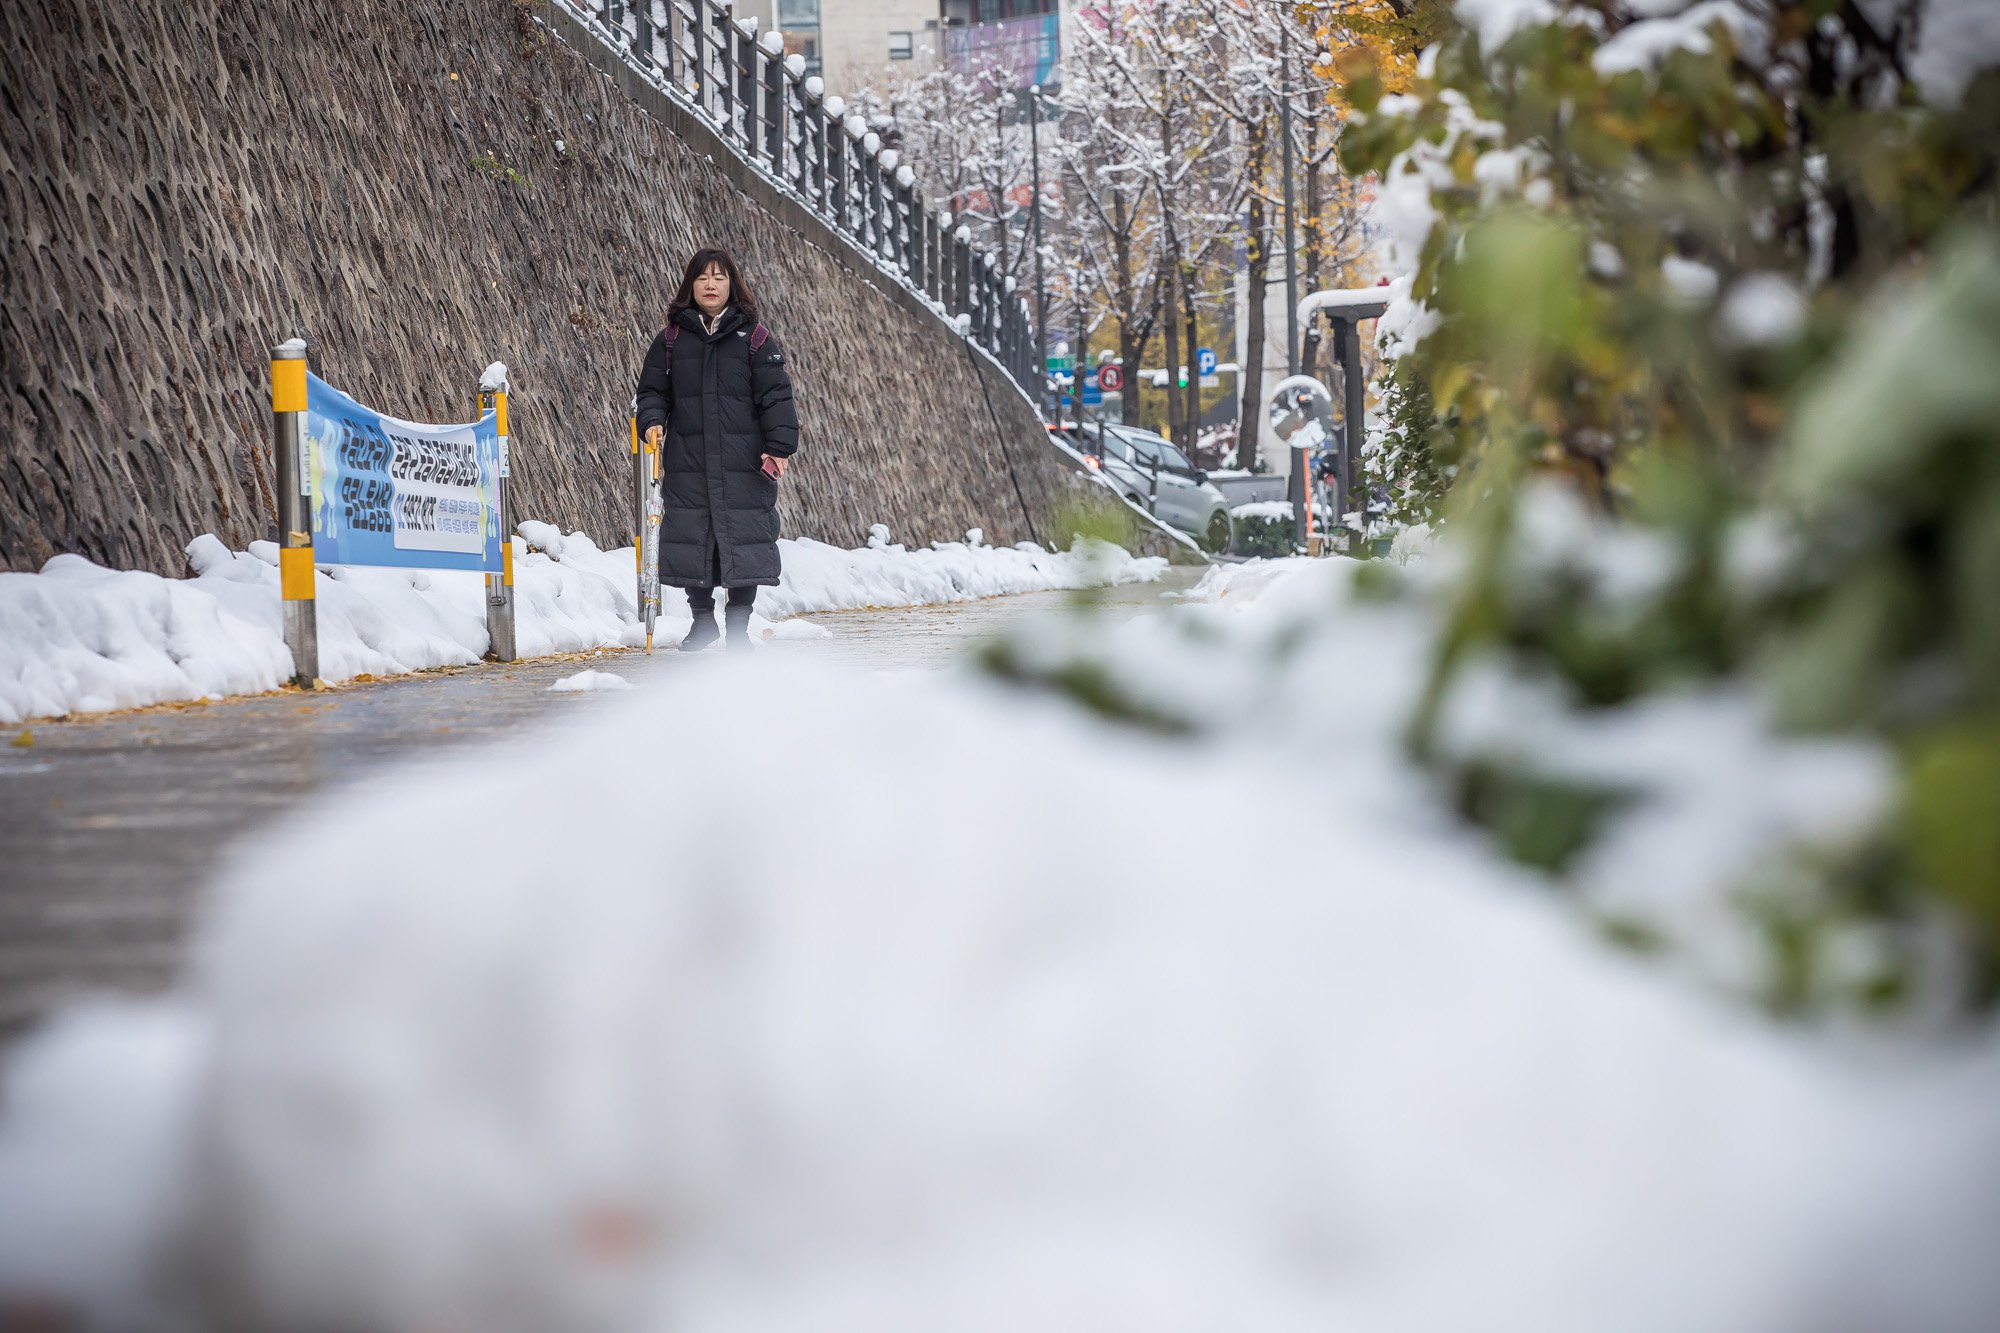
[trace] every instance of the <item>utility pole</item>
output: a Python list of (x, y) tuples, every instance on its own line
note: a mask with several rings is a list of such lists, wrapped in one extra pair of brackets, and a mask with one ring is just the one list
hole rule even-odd
[(1286, 258), (1286, 301), (1288, 376), (1300, 374), (1297, 275), (1297, 242), (1295, 224), (1294, 160), (1289, 78), (1289, 53), (1281, 56), (1281, 127), (1283, 154), (1282, 162), (1285, 216)]
[[(1293, 169), (1294, 158), (1289, 77), (1290, 61), (1287, 52), (1281, 56), (1280, 95), (1286, 250), (1286, 311), (1288, 376), (1295, 377), (1300, 374), (1297, 275), (1297, 255)], [(1294, 506), (1297, 547), (1303, 551), (1310, 551), (1310, 484), (1308, 450), (1295, 446), (1290, 451), (1287, 497)]]
[(1030, 89), (1030, 108), (1031, 158), (1033, 181), (1033, 195), (1031, 203), (1036, 295), (1036, 339), (1038, 374), (1047, 376), (1047, 299), (1044, 274), (1042, 216), (1042, 184), (1039, 163), (1039, 133), (1041, 89), (1038, 83)]

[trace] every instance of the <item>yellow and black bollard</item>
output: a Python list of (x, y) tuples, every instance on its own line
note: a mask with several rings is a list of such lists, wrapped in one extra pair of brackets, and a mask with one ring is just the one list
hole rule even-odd
[[(499, 446), (499, 473), (497, 502), (501, 543), (502, 572), (487, 574), (487, 620), (490, 644), (488, 656), (495, 660), (509, 662), (517, 660), (515, 625), (515, 608), (512, 521), (511, 517), (508, 406), (508, 386), (502, 378), (497, 384), (483, 380), (478, 397), (479, 411), (482, 416), (489, 408), (495, 412)], [(505, 370), (497, 363), (488, 372)]]
[(293, 683), (302, 688), (312, 689), (318, 676), (315, 575), (310, 508), (310, 475), (301, 426), (308, 407), (306, 343), (295, 338), (273, 349), (271, 363), (273, 437), (276, 468), (283, 634), (294, 663)]

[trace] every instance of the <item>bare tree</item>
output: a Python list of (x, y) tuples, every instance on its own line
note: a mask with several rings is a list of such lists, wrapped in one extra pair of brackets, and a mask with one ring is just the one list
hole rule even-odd
[(1152, 295), (1164, 317), (1169, 434), (1191, 447), (1199, 413), (1199, 378), (1191, 373), (1184, 388), (1177, 383), (1181, 366), (1192, 361), (1202, 289), (1199, 275), (1234, 229), (1246, 173), (1232, 146), (1229, 122), (1200, 91), (1200, 85), (1224, 77), (1224, 50), (1203, 0), (1158, 0), (1122, 11), (1112, 24), (1078, 23), (1077, 59), (1089, 62), (1091, 78), (1125, 114), (1094, 125), (1107, 151), (1129, 177), (1142, 181), (1152, 213), (1156, 262)]

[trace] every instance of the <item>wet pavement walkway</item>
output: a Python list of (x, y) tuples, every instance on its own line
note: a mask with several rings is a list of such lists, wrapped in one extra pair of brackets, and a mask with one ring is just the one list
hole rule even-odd
[[(622, 650), (458, 668), (346, 685), (324, 693), (290, 692), (0, 727), (0, 1040), (13, 1035), (56, 1000), (91, 990), (152, 990), (168, 985), (178, 969), (186, 927), (201, 888), (235, 840), (318, 793), (387, 764), (453, 746), (517, 735), (525, 728), (553, 724), (597, 696), (548, 693), (549, 683), (587, 668), (616, 672), (637, 684), (690, 665), (671, 651)], [(933, 669), (948, 666), (1009, 625), (1065, 606), (1072, 593), (1036, 593), (942, 606), (815, 614), (805, 618), (835, 631), (830, 639), (771, 641), (761, 652), (888, 669)], [(1174, 567), (1163, 582), (1108, 589), (1099, 594), (1103, 614), (1124, 617), (1161, 605), (1160, 593), (1189, 586), (1200, 571)], [(11, 744), (27, 730), (32, 746)]]

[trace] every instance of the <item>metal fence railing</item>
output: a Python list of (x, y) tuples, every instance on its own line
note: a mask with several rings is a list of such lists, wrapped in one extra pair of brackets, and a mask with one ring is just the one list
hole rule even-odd
[(914, 171), (856, 115), (839, 115), (839, 99), (826, 97), (820, 78), (805, 76), (802, 56), (785, 57), (778, 32), (758, 34), (755, 19), (736, 20), (729, 0), (556, 0), (640, 76), (701, 117), (737, 156), (847, 239), (888, 277), (920, 296), (938, 317), (961, 328), (994, 356), (1036, 405), (1045, 397), (1045, 373), (1027, 301), (995, 269), (995, 257), (972, 246), (970, 229), (926, 208)]

